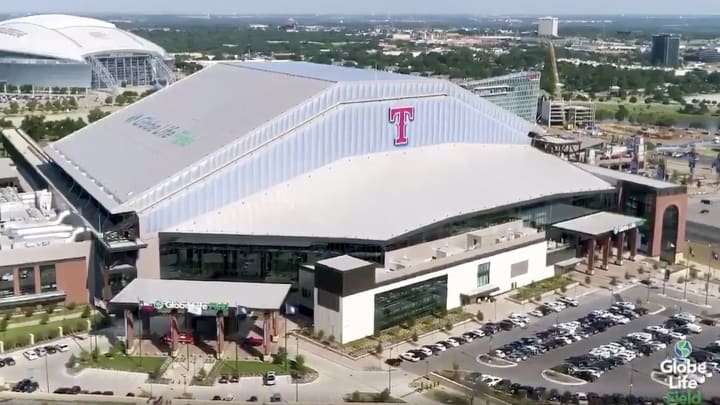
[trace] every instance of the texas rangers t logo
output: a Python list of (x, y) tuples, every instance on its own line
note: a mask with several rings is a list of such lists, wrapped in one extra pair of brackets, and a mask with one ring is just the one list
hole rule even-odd
[(408, 145), (407, 133), (406, 131), (408, 123), (414, 121), (414, 107), (391, 107), (389, 110), (389, 123), (397, 125), (397, 133), (394, 142), (395, 146)]

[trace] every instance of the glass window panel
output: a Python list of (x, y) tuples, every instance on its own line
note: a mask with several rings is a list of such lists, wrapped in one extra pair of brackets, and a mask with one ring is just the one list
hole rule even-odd
[(35, 294), (35, 284), (34, 267), (29, 266), (19, 268), (18, 272), (20, 291), (21, 295)]
[(410, 319), (414, 319), (447, 309), (447, 276), (442, 276), (375, 295), (375, 331), (386, 329)]
[(56, 269), (54, 264), (49, 264), (47, 265), (42, 265), (39, 267), (40, 271), (41, 287), (41, 292), (46, 292), (57, 291), (56, 278)]
[(485, 263), (478, 264), (477, 277), (477, 287), (482, 287), (488, 285), (490, 280), (490, 262)]
[(12, 267), (4, 267), (0, 269), (0, 298), (14, 295), (14, 272)]

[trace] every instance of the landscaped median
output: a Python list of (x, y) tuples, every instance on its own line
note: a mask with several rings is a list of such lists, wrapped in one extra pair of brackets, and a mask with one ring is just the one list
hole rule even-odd
[(316, 379), (318, 375), (316, 371), (306, 365), (304, 356), (300, 355), (295, 357), (295, 359), (289, 360), (286, 353), (282, 347), (278, 354), (274, 355), (274, 362), (267, 362), (248, 360), (222, 360), (216, 363), (209, 373), (200, 372), (194, 379), (193, 384), (209, 386), (214, 385), (221, 375), (244, 377), (255, 377), (262, 376), (269, 372), (274, 372), (277, 376), (290, 374), (300, 383), (304, 383), (312, 381)]
[(78, 356), (72, 355), (67, 363), (68, 369), (76, 372), (86, 368), (92, 368), (143, 373), (148, 373), (151, 379), (159, 379), (171, 361), (170, 357), (154, 356), (128, 356), (123, 353), (121, 345), (116, 345), (107, 352), (102, 354), (96, 349), (90, 352), (84, 351)]
[(538, 301), (542, 298), (543, 294), (554, 292), (558, 290), (562, 291), (572, 284), (577, 282), (570, 278), (563, 276), (556, 276), (541, 281), (533, 282), (525, 286), (518, 288), (516, 292), (510, 296), (513, 300), (520, 301), (534, 299)]
[(464, 311), (460, 307), (449, 311), (442, 311), (435, 314), (407, 321), (401, 325), (380, 331), (373, 336), (370, 336), (342, 345), (335, 341), (335, 337), (318, 334), (313, 335), (311, 331), (303, 330), (302, 334), (306, 337), (317, 341), (336, 350), (355, 358), (371, 353), (378, 353), (378, 349), (388, 346), (391, 346), (408, 341), (414, 341), (426, 334), (443, 329), (449, 330), (459, 323), (472, 319), (473, 315)]

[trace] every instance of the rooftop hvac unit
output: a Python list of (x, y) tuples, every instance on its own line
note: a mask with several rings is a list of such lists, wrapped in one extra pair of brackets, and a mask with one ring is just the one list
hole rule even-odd
[(441, 248), (433, 248), (433, 257), (437, 259), (447, 257), (447, 252), (445, 251)]
[(505, 236), (499, 236), (501, 237), (497, 237), (495, 241), (497, 242), (495, 243), (502, 243), (506, 241), (507, 239), (507, 237)]

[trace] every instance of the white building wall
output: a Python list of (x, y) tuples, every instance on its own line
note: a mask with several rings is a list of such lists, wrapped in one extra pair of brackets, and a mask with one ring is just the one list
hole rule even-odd
[[(344, 344), (374, 334), (375, 295), (445, 275), (448, 275), (447, 309), (461, 307), (461, 294), (469, 292), (477, 288), (477, 269), (480, 264), (490, 261), (490, 284), (499, 287), (499, 293), (510, 291), (512, 283), (516, 282), (518, 287), (553, 276), (554, 272), (553, 266), (546, 266), (546, 241), (541, 242), (492, 256), (462, 264), (435, 272), (408, 279), (342, 298), (340, 304), (341, 314), (333, 315), (327, 314), (328, 310), (318, 306), (315, 299), (315, 331), (322, 329), (327, 336), (334, 331), (335, 338)], [(528, 273), (512, 278), (511, 273), (512, 264), (524, 261), (528, 260)]]
[(538, 36), (557, 37), (558, 35), (558, 28), (559, 24), (558, 22), (558, 18), (551, 17), (547, 17), (539, 19), (538, 30)]

